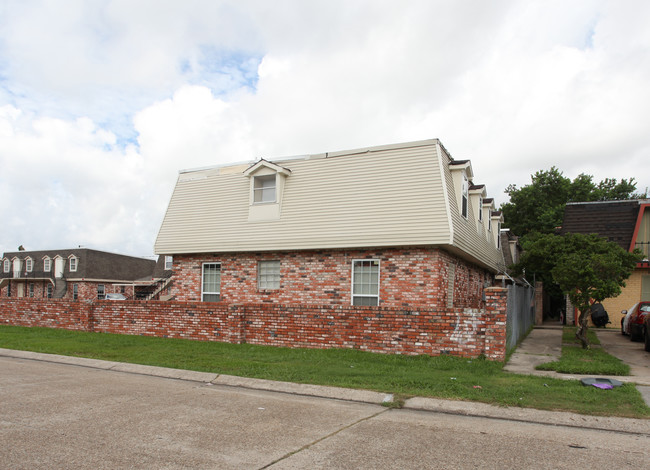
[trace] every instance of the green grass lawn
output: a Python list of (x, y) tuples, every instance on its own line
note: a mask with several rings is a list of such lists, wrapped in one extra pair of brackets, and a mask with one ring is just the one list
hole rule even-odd
[(31, 328), (0, 326), (0, 347), (6, 348), (167, 367), (274, 380), (372, 390), (394, 394), (401, 399), (416, 396), (475, 401), (505, 406), (529, 407), (548, 410), (561, 410), (596, 415), (638, 417), (650, 417), (650, 411), (633, 385), (627, 385), (606, 391), (583, 386), (577, 381), (568, 381), (507, 373), (502, 370), (503, 364), (482, 359), (472, 360), (447, 356), (433, 357), (378, 354), (348, 349), (296, 349), (148, 337), (79, 332), (42, 328)]
[(562, 353), (559, 360), (543, 364), (537, 366), (537, 370), (553, 370), (561, 373), (599, 375), (629, 375), (630, 369), (628, 365), (624, 363), (619, 359), (605, 352), (600, 346), (600, 342), (592, 329), (588, 330), (588, 339), (592, 346), (591, 349), (586, 350), (581, 347), (580, 343), (575, 337), (576, 327), (565, 327), (563, 331), (563, 336)]

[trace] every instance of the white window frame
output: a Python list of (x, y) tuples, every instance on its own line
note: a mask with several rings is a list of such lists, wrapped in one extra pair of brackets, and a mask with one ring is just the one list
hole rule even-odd
[(32, 272), (33, 270), (33, 262), (32, 258), (29, 257), (25, 259), (25, 268), (26, 272)]
[(461, 215), (466, 219), (468, 218), (469, 208), (469, 181), (467, 176), (464, 172), (462, 176), (461, 189)]
[(280, 290), (281, 274), (281, 262), (278, 260), (262, 260), (258, 262), (258, 290)]
[[(370, 258), (370, 259), (352, 259), (351, 276), (351, 305), (366, 306), (378, 306), (380, 303), (380, 297), (381, 265), (379, 259)], [(370, 263), (377, 266), (377, 272), (376, 293), (371, 293), (365, 292), (359, 293), (355, 293), (355, 273), (357, 265), (371, 264)], [(376, 303), (374, 305), (360, 304), (355, 304), (355, 299), (376, 299)], [(370, 287), (374, 284), (372, 283), (364, 283)]]
[(497, 245), (496, 243), (497, 249), (501, 249), (501, 222), (498, 222), (497, 225)]
[(478, 205), (478, 220), (481, 224), (483, 221), (483, 197), (481, 196), (479, 196)]
[(5, 258), (3, 263), (4, 273), (9, 273), (11, 270), (11, 263), (9, 259), (7, 258)]
[(51, 272), (52, 261), (51, 258), (47, 257), (43, 259), (43, 266), (44, 272)]
[(70, 272), (75, 272), (77, 271), (78, 263), (78, 258), (74, 257), (76, 256), (71, 256), (69, 259), (69, 268)]
[(98, 300), (102, 300), (105, 299), (106, 292), (105, 285), (103, 284), (98, 284), (97, 287), (97, 296)]
[(173, 256), (166, 255), (165, 258), (164, 266), (164, 270), (172, 270), (173, 266)]
[[(201, 302), (217, 302), (221, 300), (220, 290), (221, 282), (221, 268), (222, 266), (220, 262), (202, 262), (201, 279)], [(206, 290), (206, 278), (205, 280), (206, 268), (208, 266), (218, 266), (219, 278), (217, 288), (217, 290), (215, 291)], [(207, 296), (219, 296), (216, 300), (213, 299), (209, 300), (205, 300)]]
[[(253, 176), (253, 204), (260, 204), (277, 203), (277, 173), (267, 175)], [(272, 198), (269, 196), (272, 195)]]

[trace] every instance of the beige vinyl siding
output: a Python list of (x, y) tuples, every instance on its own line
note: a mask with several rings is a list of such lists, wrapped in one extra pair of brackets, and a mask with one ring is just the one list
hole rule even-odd
[(241, 173), (221, 174), (214, 170), (181, 174), (164, 219), (155, 247), (158, 253), (183, 253), (280, 250), (436, 244), (447, 242), (449, 238), (446, 209), (440, 189), (442, 183), (434, 140), (426, 145), (404, 148), (396, 148), (325, 158), (279, 161), (274, 162), (292, 170), (286, 180), (281, 208), (281, 219), (276, 221), (248, 222), (250, 180)]
[[(161, 254), (213, 253), (226, 252), (434, 245), (449, 246), (452, 240), (463, 250), (469, 250), (471, 258), (494, 268), (494, 256), (476, 253), (481, 247), (474, 227), (474, 238), (470, 237), (456, 219), (455, 193), (448, 169), (449, 158), (436, 139), (426, 141), (338, 153), (329, 156), (321, 155), (298, 159), (272, 160), (292, 172), (285, 180), (279, 220), (249, 221), (250, 193), (250, 179), (244, 175), (247, 166), (200, 170), (180, 174), (155, 244), (155, 252)], [(452, 229), (461, 231), (452, 237)]]
[(478, 222), (473, 205), (476, 202), (469, 198), (468, 205), (468, 217), (464, 218), (461, 213), (460, 208), (460, 200), (457, 199), (457, 193), (454, 184), (449, 165), (444, 165), (444, 169), (446, 180), (447, 191), (449, 195), (450, 211), (451, 222), (453, 227), (452, 248), (455, 249), (481, 264), (486, 265), (496, 270), (503, 270), (504, 266), (502, 253), (496, 247), (493, 236), (497, 228), (493, 223), (492, 232), (478, 230), (477, 226)]

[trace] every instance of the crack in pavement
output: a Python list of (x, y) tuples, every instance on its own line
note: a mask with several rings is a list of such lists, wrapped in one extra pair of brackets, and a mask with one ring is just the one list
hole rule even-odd
[(280, 462), (285, 460), (321, 442), (365, 421), (372, 419), (390, 410), (389, 408), (378, 412), (360, 419), (336, 430), (316, 440), (288, 453), (264, 466), (259, 468), (259, 470), (265, 470)]

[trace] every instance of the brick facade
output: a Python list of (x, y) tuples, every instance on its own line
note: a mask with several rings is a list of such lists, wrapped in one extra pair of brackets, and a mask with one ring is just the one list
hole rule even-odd
[(119, 301), (75, 302), (56, 299), (26, 299), (0, 298), (0, 324), (22, 326), (38, 326), (76, 330), (225, 342), (308, 348), (352, 348), (382, 353), (438, 355), (443, 354), (465, 357), (484, 355), (489, 359), (501, 361), (505, 359), (506, 345), (506, 309), (507, 289), (494, 287), (486, 289), (485, 309), (466, 308), (406, 309), (379, 307), (284, 305), (276, 303), (255, 304), (203, 303), (199, 302)]
[[(377, 259), (380, 263), (380, 306), (391, 308), (429, 308), (448, 307), (481, 309), (484, 305), (483, 296), (484, 287), (491, 284), (492, 274), (440, 249), (424, 247), (386, 249), (301, 251), (289, 252), (174, 255), (174, 281), (172, 292), (176, 300), (190, 302), (201, 302), (201, 286), (202, 264), (208, 262), (221, 264), (221, 300), (228, 303), (264, 303), (351, 306), (352, 261), (362, 259)], [(257, 262), (265, 260), (280, 260), (280, 290), (259, 290), (257, 283)], [(455, 273), (450, 290), (449, 271)]]

